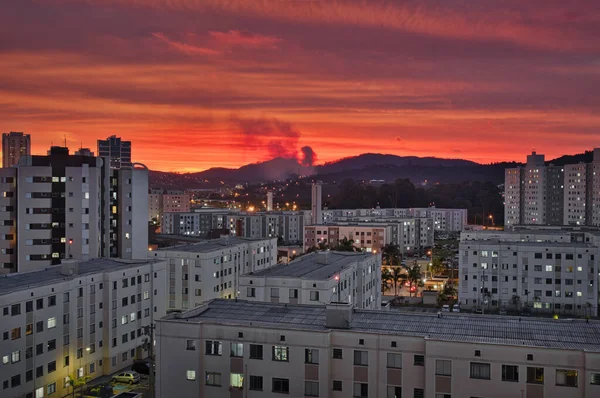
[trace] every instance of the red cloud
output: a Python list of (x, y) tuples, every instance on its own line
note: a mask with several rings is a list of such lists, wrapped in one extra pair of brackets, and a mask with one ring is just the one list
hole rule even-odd
[(168, 38), (161, 32), (152, 33), (153, 36), (161, 41), (166, 43), (172, 48), (184, 53), (191, 55), (217, 55), (221, 53), (216, 50), (208, 48), (180, 42), (172, 40)]
[(221, 45), (232, 46), (239, 46), (255, 48), (264, 48), (277, 49), (277, 44), (282, 41), (280, 38), (256, 34), (243, 33), (236, 30), (230, 30), (226, 32), (213, 31), (209, 32), (210, 36)]

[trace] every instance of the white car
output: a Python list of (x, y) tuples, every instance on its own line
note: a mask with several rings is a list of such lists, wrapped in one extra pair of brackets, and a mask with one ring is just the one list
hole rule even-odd
[(446, 304), (442, 306), (442, 312), (450, 312), (450, 306)]
[(113, 376), (112, 378), (112, 382), (117, 382), (126, 383), (130, 384), (139, 383), (140, 379), (140, 375), (135, 372), (130, 371), (126, 372), (123, 372)]
[(458, 313), (462, 312), (460, 310), (460, 306), (457, 304), (455, 304), (452, 309), (452, 312), (456, 312)]

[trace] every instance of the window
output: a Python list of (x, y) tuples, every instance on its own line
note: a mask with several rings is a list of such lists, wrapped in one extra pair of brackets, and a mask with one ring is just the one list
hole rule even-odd
[(272, 392), (276, 393), (280, 393), (289, 394), (289, 379), (276, 378), (272, 378)]
[(54, 372), (56, 369), (56, 361), (51, 361), (53, 362), (49, 362), (47, 366), (47, 372), (48, 374)]
[(332, 389), (334, 391), (342, 391), (342, 386), (343, 388), (342, 381), (334, 380), (333, 380), (333, 384)]
[(21, 336), (21, 328), (19, 327), (11, 330), (11, 340), (15, 340), (20, 338)]
[(424, 398), (424, 389), (418, 388), (414, 388), (414, 392), (413, 397), (416, 398)]
[(56, 340), (54, 339), (50, 340), (49, 339), (47, 346), (47, 351), (51, 351), (56, 349)]
[(233, 357), (243, 357), (243, 343), (231, 343), (231, 351), (230, 356)]
[(289, 298), (292, 299), (297, 299), (298, 297), (298, 289), (289, 289)]
[(387, 356), (387, 368), (392, 368), (401, 369), (402, 367), (402, 354), (388, 353)]
[(186, 343), (186, 350), (196, 350), (196, 345), (194, 340), (187, 340)]
[(489, 380), (490, 378), (490, 364), (482, 363), (471, 362), (470, 367), (470, 378), (477, 379), (484, 379)]
[[(32, 312), (33, 310), (33, 301), (27, 301), (26, 304), (26, 313)], [(7, 310), (7, 307), (6, 308)]]
[(21, 376), (19, 373), (18, 375), (12, 376), (11, 379), (11, 387), (13, 388), (21, 385)]
[(436, 360), (436, 375), (449, 376), (451, 376), (451, 361), (447, 360)]
[(33, 324), (27, 324), (26, 327), (26, 335), (30, 335), (33, 334)]
[(559, 386), (578, 387), (578, 370), (570, 370), (556, 369), (556, 385)]
[(319, 350), (317, 349), (305, 349), (305, 363), (310, 364), (319, 364)]
[(256, 297), (255, 294), (255, 288), (251, 287), (248, 287), (247, 290), (247, 297)]
[(355, 350), (354, 353), (354, 365), (367, 366), (368, 366), (368, 352), (366, 351)]
[(289, 347), (281, 346), (273, 346), (273, 358), (271, 358), (275, 361), (289, 361)]
[(387, 398), (402, 398), (402, 388), (398, 386), (387, 386)]
[[(20, 350), (12, 352), (11, 357), (11, 363), (15, 363), (20, 362), (21, 359), (20, 354)], [(6, 363), (9, 361), (5, 362)]]
[(56, 327), (56, 318), (54, 317), (50, 318), (49, 318), (47, 322), (47, 327), (48, 329), (52, 329), (52, 328)]
[(196, 372), (193, 370), (187, 370), (186, 373), (186, 379), (192, 381), (196, 380)]
[(532, 384), (543, 384), (544, 382), (544, 368), (540, 367), (527, 367), (527, 383)]
[(364, 383), (354, 383), (354, 386), (353, 397), (360, 398), (367, 398), (368, 396), (368, 384)]
[(270, 291), (270, 297), (273, 298), (279, 298), (279, 288), (271, 288)]
[(334, 348), (333, 351), (333, 358), (336, 359), (343, 359), (343, 350), (338, 348)]
[(263, 380), (262, 376), (256, 376), (250, 375), (249, 378), (249, 390), (262, 391), (263, 389)]
[(209, 386), (221, 386), (221, 373), (215, 372), (206, 372), (206, 385)]
[(318, 382), (310, 381), (305, 381), (305, 396), (318, 397), (319, 395), (319, 384)]
[(310, 301), (319, 301), (319, 291), (310, 291)]
[(519, 381), (518, 370), (519, 372), (519, 367), (514, 365), (502, 365), (502, 380), (504, 381), (508, 381), (517, 382)]
[(51, 307), (56, 305), (56, 296), (49, 296), (48, 299), (48, 307)]
[(231, 373), (230, 376), (230, 387), (239, 388), (241, 389), (243, 386), (243, 381), (244, 377), (243, 374), (235, 373)]
[(222, 355), (222, 343), (219, 341), (212, 341), (208, 340), (210, 341), (206, 341), (206, 355)]
[(600, 385), (600, 373), (591, 373), (590, 376), (590, 384), (595, 385)]
[(424, 366), (424, 356), (422, 355), (414, 355), (414, 366)]
[(250, 344), (250, 359), (257, 359), (262, 360), (263, 358), (263, 347), (262, 345)]

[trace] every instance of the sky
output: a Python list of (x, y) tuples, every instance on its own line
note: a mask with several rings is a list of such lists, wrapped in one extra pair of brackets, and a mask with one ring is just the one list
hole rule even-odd
[(156, 170), (187, 172), (216, 167), (235, 167), (280, 156), (302, 158), (302, 147), (312, 147), (311, 158), (317, 164), (367, 152), (468, 159), (484, 163), (507, 160), (522, 161), (533, 148), (550, 158), (600, 147), (600, 0), (390, 0), (4, 0), (0, 11), (0, 132), (21, 131), (32, 135), (32, 153), (43, 154), (51, 144), (96, 148), (96, 140), (115, 134), (132, 142), (133, 160)]

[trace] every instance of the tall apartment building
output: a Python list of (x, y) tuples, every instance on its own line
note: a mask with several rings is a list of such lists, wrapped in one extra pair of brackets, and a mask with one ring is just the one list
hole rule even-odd
[(431, 314), (353, 309), (348, 305), (304, 305), (226, 300), (214, 300), (187, 312), (170, 315), (156, 322), (157, 381), (156, 390), (159, 397), (193, 398), (198, 397), (258, 398), (288, 396), (292, 397), (369, 398), (423, 397), (427, 398), (506, 397), (587, 398), (600, 396), (600, 356), (597, 337), (600, 333), (598, 321), (537, 319), (444, 313), (441, 317)]
[(162, 223), (163, 203), (163, 189), (149, 189), (148, 198), (148, 221), (156, 220)]
[(557, 166), (544, 164), (544, 156), (533, 153), (527, 157), (527, 163), (525, 167), (506, 169), (505, 174), (505, 227), (510, 228), (519, 225), (576, 225), (600, 226), (599, 208), (600, 194), (600, 148), (595, 148), (593, 156), (593, 162)]
[(370, 220), (374, 221), (381, 220), (391, 221), (394, 219), (419, 218), (429, 218), (433, 219), (434, 231), (447, 232), (461, 232), (467, 224), (467, 209), (443, 209), (432, 207), (429, 208), (386, 208), (364, 209), (343, 209), (323, 210), (323, 223), (327, 224), (343, 221), (359, 221)]
[(4, 234), (0, 238), (0, 254), (1, 272), (24, 272), (59, 264), (61, 260), (71, 258), (83, 261), (100, 257), (147, 258), (148, 237), (146, 215), (148, 170), (143, 166), (113, 170), (109, 169), (102, 158), (69, 154), (68, 148), (52, 147), (46, 156), (23, 156), (17, 166), (0, 170), (0, 185), (4, 191), (1, 199), (0, 218)]
[(0, 279), (0, 331), (4, 334), (0, 344), (0, 381), (2, 385), (1, 396), (6, 398), (19, 397), (31, 398), (38, 397), (66, 396), (73, 391), (66, 382), (79, 377), (88, 376), (92, 379), (106, 375), (110, 375), (132, 364), (134, 359), (145, 358), (148, 354), (145, 348), (150, 336), (144, 335), (144, 329), (166, 314), (165, 306), (166, 266), (165, 261), (139, 261), (135, 262), (103, 258), (80, 263), (71, 260), (66, 261), (60, 266), (32, 272), (12, 274)]
[(26, 156), (31, 154), (31, 142), (29, 134), (24, 134), (21, 132), (2, 133), (2, 146), (3, 168), (8, 168), (17, 164), (22, 156)]
[(322, 184), (320, 181), (312, 184), (311, 201), (311, 213), (312, 215), (311, 224), (315, 225), (323, 223), (322, 204)]
[(565, 230), (523, 229), (518, 231), (504, 232), (478, 231), (480, 232), (463, 232), (459, 248), (459, 270), (460, 286), (458, 294), (461, 305), (465, 307), (489, 309), (520, 309), (528, 306), (537, 312), (552, 312), (583, 315), (598, 315), (598, 277), (600, 250), (600, 231)]
[(113, 135), (104, 140), (98, 140), (97, 142), (98, 156), (109, 159), (109, 164), (111, 169), (119, 169), (122, 167), (132, 167), (131, 146), (131, 141), (122, 141), (120, 137)]
[(367, 309), (381, 309), (381, 254), (354, 253), (350, 252), (321, 251), (304, 255), (286, 264), (282, 264), (256, 272), (240, 276), (239, 281), (240, 297), (246, 300), (296, 304), (310, 304), (338, 302), (350, 303), (354, 308)]
[(171, 247), (148, 253), (150, 257), (167, 261), (169, 273), (168, 286), (168, 301), (167, 306), (168, 310), (193, 308), (208, 300), (215, 298), (237, 298), (239, 294), (239, 280), (241, 275), (257, 271), (274, 266), (277, 262), (277, 239), (261, 239), (255, 240), (228, 236), (222, 238), (194, 244)]

